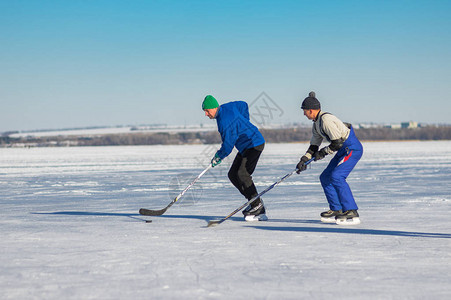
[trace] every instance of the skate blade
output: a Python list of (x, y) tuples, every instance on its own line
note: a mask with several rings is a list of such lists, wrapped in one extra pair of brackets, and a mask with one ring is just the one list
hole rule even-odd
[(343, 219), (337, 219), (336, 222), (337, 225), (345, 225), (343, 226), (350, 225), (357, 225), (361, 223), (360, 218), (358, 217), (353, 217), (355, 218)]
[(326, 223), (336, 223), (336, 221), (335, 216), (331, 217), (321, 217), (321, 222)]
[(245, 221), (249, 222), (262, 221), (267, 221), (268, 219), (266, 215), (264, 214), (262, 214), (257, 216), (251, 215), (245, 216)]

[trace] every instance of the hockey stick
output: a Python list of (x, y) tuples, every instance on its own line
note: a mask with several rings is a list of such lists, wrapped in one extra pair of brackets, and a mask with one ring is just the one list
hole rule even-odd
[(153, 210), (142, 208), (138, 211), (141, 215), (152, 216), (158, 216), (163, 215), (166, 211), (168, 209), (182, 197), (199, 179), (212, 167), (211, 163), (207, 168), (202, 171), (188, 186), (177, 196), (164, 208), (159, 210)]
[[(280, 179), (268, 187), (263, 191), (259, 193), (259, 194), (240, 206), (228, 215), (222, 219), (218, 220), (209, 221), (207, 227), (215, 226), (220, 224), (222, 223), (241, 210), (252, 203), (264, 194), (289, 177), (299, 169), (295, 169), (289, 173), (284, 176)], [(313, 157), (304, 164), (307, 165), (312, 162), (314, 159)]]

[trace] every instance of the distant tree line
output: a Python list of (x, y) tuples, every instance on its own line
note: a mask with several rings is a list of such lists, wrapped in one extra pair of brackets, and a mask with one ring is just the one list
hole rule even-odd
[(442, 126), (438, 127), (434, 126), (428, 126), (430, 127), (408, 128), (397, 129), (385, 128), (370, 128), (360, 129), (356, 130), (356, 135), (362, 140), (373, 140), (377, 141), (388, 140), (451, 140), (451, 126)]
[[(207, 131), (209, 132), (149, 133), (127, 133), (92, 136), (59, 136), (13, 138), (6, 136), (0, 137), (0, 147), (9, 147), (13, 146), (17, 147), (82, 146), (104, 146), (127, 145), (166, 145), (189, 144), (218, 144), (222, 142), (218, 131)], [(384, 128), (366, 128), (356, 129), (356, 134), (360, 140), (365, 141), (371, 140), (376, 141), (403, 140), (451, 140), (451, 126), (443, 126), (439, 127), (431, 126), (429, 127), (396, 129)], [(311, 128), (301, 127), (294, 128), (274, 129), (260, 129), (267, 143), (302, 142), (309, 141), (311, 136)]]

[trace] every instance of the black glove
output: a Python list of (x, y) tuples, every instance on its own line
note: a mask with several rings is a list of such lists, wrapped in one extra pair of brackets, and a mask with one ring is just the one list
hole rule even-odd
[(315, 161), (317, 161), (323, 159), (327, 154), (327, 153), (324, 148), (318, 151), (313, 154), (314, 160)]
[(307, 169), (307, 165), (305, 164), (309, 159), (306, 155), (302, 156), (299, 162), (296, 167), (297, 169), (297, 174), (298, 174), (303, 171)]

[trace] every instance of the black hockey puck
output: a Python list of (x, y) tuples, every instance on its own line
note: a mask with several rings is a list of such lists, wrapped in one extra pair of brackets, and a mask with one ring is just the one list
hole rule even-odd
[(149, 223), (153, 222), (151, 221), (153, 220), (147, 220), (144, 222)]

